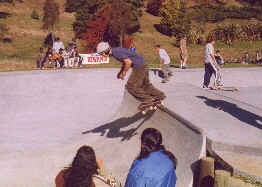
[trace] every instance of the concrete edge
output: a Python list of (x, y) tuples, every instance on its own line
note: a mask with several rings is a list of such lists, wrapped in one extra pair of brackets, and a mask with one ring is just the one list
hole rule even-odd
[[(241, 150), (241, 153), (246, 153), (250, 154), (250, 151), (255, 155), (261, 154), (261, 150), (257, 148), (247, 147), (235, 145), (231, 145), (219, 142), (213, 142), (210, 138), (206, 137), (203, 130), (184, 118), (173, 111), (164, 106), (161, 106), (160, 109), (170, 115), (194, 132), (198, 134), (202, 134), (204, 139), (203, 140), (203, 144), (207, 144), (202, 146), (201, 155), (199, 159), (204, 155), (205, 155), (205, 152), (208, 152), (212, 158), (213, 158), (219, 163), (220, 163), (223, 168), (227, 171), (233, 175), (240, 176), (247, 179), (251, 181), (262, 182), (262, 177), (247, 173), (235, 167), (234, 167), (227, 162), (220, 156), (215, 152), (214, 146), (219, 147), (224, 150), (232, 151), (237, 152)], [(191, 179), (191, 183), (192, 185), (192, 181)]]
[[(246, 172), (241, 170), (236, 167), (234, 167), (227, 162), (220, 156), (219, 156), (213, 148), (213, 146), (214, 142), (211, 140), (207, 138), (207, 151), (210, 155), (211, 157), (215, 159), (215, 161), (216, 161), (221, 164), (222, 168), (227, 171), (232, 175), (239, 176), (242, 178), (248, 179), (248, 180), (256, 182), (262, 183), (262, 177), (252, 174)], [(228, 145), (232, 147), (236, 147), (238, 146)]]

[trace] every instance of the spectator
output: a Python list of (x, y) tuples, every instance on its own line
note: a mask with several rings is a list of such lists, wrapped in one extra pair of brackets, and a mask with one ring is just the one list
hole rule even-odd
[(129, 49), (131, 51), (136, 52), (136, 48), (132, 45)]
[(72, 68), (72, 65), (70, 60), (69, 59), (71, 55), (69, 48), (67, 46), (66, 51), (65, 49), (62, 55), (62, 56), (64, 59), (64, 67), (66, 68), (70, 67), (68, 68)]
[(54, 60), (52, 59), (53, 51), (51, 47), (48, 47), (48, 49), (46, 53), (46, 55), (44, 59), (44, 68), (54, 68)]
[(160, 132), (156, 129), (152, 128), (147, 128), (142, 132), (141, 139), (141, 148), (140, 153), (136, 160), (133, 163), (129, 172), (125, 183), (125, 187), (144, 187), (146, 186), (151, 187), (155, 186), (160, 187), (175, 187), (176, 181), (177, 180), (175, 170), (177, 163), (177, 161), (172, 153), (168, 152), (165, 148), (162, 143), (162, 136)]
[(76, 40), (74, 39), (72, 39), (72, 41), (69, 45), (69, 50), (72, 51), (76, 46), (77, 48)]
[(185, 34), (180, 40), (179, 44), (180, 48), (180, 61), (181, 63), (180, 68), (184, 69), (188, 67), (187, 66), (186, 63), (188, 58), (187, 43), (187, 37)]
[(73, 47), (75, 48), (70, 52), (70, 56), (69, 60), (72, 65), (72, 67), (78, 67), (79, 63), (78, 48), (77, 47)]
[(42, 46), (39, 50), (39, 52), (37, 62), (37, 67), (38, 69), (42, 69), (44, 65), (43, 62), (44, 64), (44, 57), (45, 57), (43, 48)]
[(247, 51), (242, 59), (242, 63), (249, 64), (251, 61), (249, 55), (249, 54)]
[(59, 51), (59, 53), (53, 53), (53, 56), (52, 57), (56, 64), (56, 67), (61, 68), (64, 66), (64, 59), (62, 55), (63, 55), (64, 49), (60, 48)]
[(82, 146), (77, 152), (77, 153), (70, 167), (68, 167), (61, 171), (59, 173), (56, 177), (55, 181), (56, 185), (56, 187), (120, 187), (121, 185), (112, 175), (104, 164), (102, 160), (100, 158), (96, 158), (94, 150), (91, 147), (87, 146)]
[(222, 56), (223, 55), (221, 55), (219, 50), (218, 49), (214, 55), (216, 60), (216, 61), (218, 64), (219, 65), (223, 65), (224, 64), (224, 60)]
[(257, 64), (261, 64), (262, 63), (262, 59), (261, 55), (259, 51), (256, 52), (255, 63)]
[(62, 49), (60, 48), (64, 49), (64, 46), (62, 42), (61, 42), (59, 37), (58, 36), (55, 40), (54, 44), (53, 45), (53, 52), (58, 53), (59, 53), (59, 49)]
[(165, 82), (169, 81), (169, 77), (173, 75), (173, 73), (170, 68), (169, 66), (170, 62), (170, 58), (167, 53), (164, 49), (160, 48), (160, 45), (156, 45), (155, 47), (157, 52), (159, 53), (160, 59), (160, 67), (162, 67), (162, 70), (165, 76), (165, 77), (162, 81), (162, 83), (167, 83)]

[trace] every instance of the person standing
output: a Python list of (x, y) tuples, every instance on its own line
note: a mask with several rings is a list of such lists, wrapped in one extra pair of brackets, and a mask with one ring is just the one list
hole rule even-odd
[(207, 39), (206, 43), (207, 43), (204, 48), (204, 55), (205, 69), (204, 76), (203, 89), (208, 89), (208, 87), (210, 83), (210, 80), (213, 73), (215, 76), (214, 86), (219, 86), (219, 79), (217, 67), (219, 67), (216, 61), (214, 54), (214, 48), (213, 46), (215, 42), (214, 37), (210, 36), (208, 36)]
[(187, 68), (187, 64), (186, 63), (188, 58), (187, 43), (187, 37), (185, 34), (180, 40), (179, 44), (180, 48), (180, 68), (185, 69)]
[(44, 65), (43, 62), (44, 64), (44, 58), (45, 56), (43, 47), (42, 46), (39, 50), (39, 52), (37, 62), (37, 69), (42, 69)]
[(175, 187), (177, 178), (176, 173), (177, 160), (174, 155), (170, 152), (166, 150), (163, 144), (162, 137), (161, 133), (155, 128), (146, 128), (142, 133), (141, 138), (141, 147), (139, 156), (135, 159), (130, 169), (126, 179), (125, 186), (126, 187)]
[(97, 45), (97, 52), (104, 57), (112, 56), (122, 63), (122, 67), (120, 71), (117, 75), (117, 78), (124, 80), (126, 74), (131, 67), (133, 70), (129, 77), (126, 85), (126, 89), (138, 100), (142, 102), (138, 108), (152, 105), (155, 100), (162, 100), (166, 97), (164, 92), (162, 92), (154, 87), (150, 81), (149, 74), (149, 68), (148, 64), (141, 55), (136, 52), (130, 51), (129, 49), (120, 47), (111, 48), (109, 44), (105, 42), (102, 42)]
[(59, 49), (62, 49), (60, 48), (64, 49), (64, 44), (60, 41), (60, 37), (57, 37), (55, 40), (54, 44), (53, 45), (53, 52), (58, 53), (59, 53)]
[(166, 51), (159, 46), (161, 45), (156, 45), (155, 47), (157, 52), (159, 53), (160, 59), (160, 67), (162, 67), (162, 71), (163, 71), (165, 77), (162, 81), (162, 83), (166, 83), (169, 79), (170, 76), (173, 76), (173, 72), (171, 70), (169, 65), (170, 63), (170, 58)]

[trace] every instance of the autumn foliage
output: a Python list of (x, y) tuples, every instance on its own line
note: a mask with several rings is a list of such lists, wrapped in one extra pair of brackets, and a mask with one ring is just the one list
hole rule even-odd
[(96, 14), (94, 18), (89, 21), (87, 25), (88, 29), (87, 33), (83, 35), (83, 39), (85, 40), (84, 48), (84, 52), (91, 53), (96, 51), (96, 47), (99, 42), (103, 41), (104, 35), (108, 27), (109, 23), (109, 22), (108, 18), (111, 11), (111, 5), (106, 5), (100, 9)]

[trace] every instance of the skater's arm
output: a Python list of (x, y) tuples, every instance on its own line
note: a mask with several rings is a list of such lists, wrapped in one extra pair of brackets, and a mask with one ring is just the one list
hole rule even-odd
[(120, 79), (124, 80), (125, 75), (127, 71), (128, 71), (131, 66), (132, 62), (130, 59), (124, 59), (123, 62), (122, 67), (120, 71), (117, 76), (117, 78), (122, 78)]

